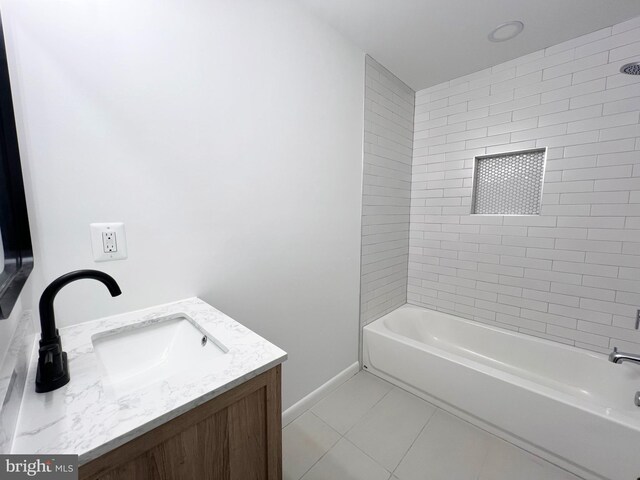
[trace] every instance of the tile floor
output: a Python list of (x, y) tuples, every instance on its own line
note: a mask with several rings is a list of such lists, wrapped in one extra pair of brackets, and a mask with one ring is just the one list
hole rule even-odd
[(367, 372), (360, 372), (283, 429), (283, 466), (284, 480), (578, 480), (575, 476), (498, 438)]

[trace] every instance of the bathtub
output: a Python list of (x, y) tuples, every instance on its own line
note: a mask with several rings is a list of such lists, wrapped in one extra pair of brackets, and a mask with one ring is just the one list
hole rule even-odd
[(612, 364), (605, 356), (573, 347), (467, 320), (448, 314), (409, 305), (405, 305), (366, 326), (363, 333), (363, 367), (368, 371), (402, 387), (480, 427), (493, 433), (586, 479), (633, 480), (640, 478), (640, 408), (634, 405), (634, 394), (640, 387), (640, 365)]

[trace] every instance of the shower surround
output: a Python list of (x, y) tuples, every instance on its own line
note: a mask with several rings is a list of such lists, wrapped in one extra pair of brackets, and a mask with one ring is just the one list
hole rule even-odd
[(361, 327), (407, 302), (407, 280), (410, 197), (413, 138), (414, 92), (390, 72), (370, 57), (366, 55), (364, 130), (364, 153), (362, 236), (361, 292), (360, 322)]
[[(609, 352), (615, 345), (622, 350), (640, 351), (640, 332), (634, 329), (640, 297), (640, 77), (620, 74), (620, 66), (640, 58), (640, 17), (415, 93), (413, 132), (407, 302), (505, 328), (599, 352)], [(402, 257), (406, 187), (389, 190), (380, 199), (371, 194), (373, 185), (387, 178), (374, 172), (367, 152), (375, 138), (365, 130), (365, 170), (363, 226), (363, 263), (361, 324), (366, 324), (402, 303), (403, 270), (389, 259)], [(471, 216), (473, 162), (475, 156), (543, 147), (548, 147), (541, 216)], [(367, 216), (375, 213), (395, 218), (373, 236)], [(399, 156), (391, 168), (401, 186), (406, 176)], [(383, 109), (383, 99), (366, 98), (367, 109)], [(365, 113), (365, 129), (372, 126)]]
[[(640, 333), (634, 327), (640, 297), (640, 77), (620, 74), (620, 66), (640, 57), (640, 19), (635, 19), (452, 81), (417, 92), (414, 136), (408, 302), (556, 341), (605, 353), (615, 346), (640, 352)], [(472, 191), (472, 169), (475, 156), (538, 147), (548, 147), (541, 216), (469, 216)]]

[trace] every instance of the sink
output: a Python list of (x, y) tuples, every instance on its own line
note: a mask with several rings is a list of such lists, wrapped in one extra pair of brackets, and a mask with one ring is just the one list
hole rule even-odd
[(216, 339), (212, 337), (187, 315), (176, 314), (170, 316), (149, 320), (94, 334), (91, 340), (103, 374), (109, 385), (121, 393), (141, 388), (150, 384), (172, 379), (172, 385), (176, 380), (195, 379), (200, 378), (220, 368), (222, 364), (226, 364), (228, 349)]

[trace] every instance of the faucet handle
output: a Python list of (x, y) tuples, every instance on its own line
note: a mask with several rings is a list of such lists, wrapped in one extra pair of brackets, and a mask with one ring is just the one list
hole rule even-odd
[(614, 346), (613, 351), (613, 353), (617, 353), (618, 351), (618, 347), (616, 346)]

